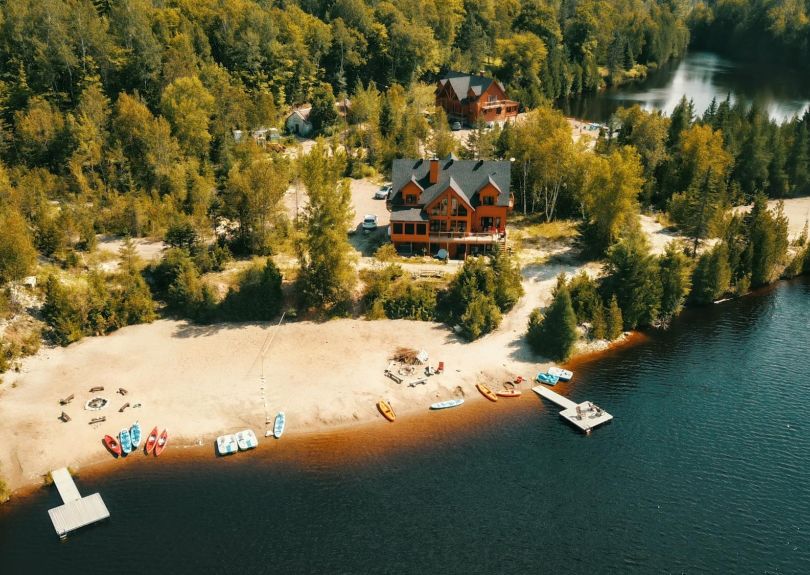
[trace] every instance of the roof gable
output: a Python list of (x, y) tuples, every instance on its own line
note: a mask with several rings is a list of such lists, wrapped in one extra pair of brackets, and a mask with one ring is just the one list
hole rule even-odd
[(396, 206), (404, 203), (401, 192), (404, 186), (413, 181), (423, 189), (420, 200), (421, 205), (427, 206), (439, 195), (451, 187), (474, 208), (478, 205), (478, 192), (489, 183), (499, 191), (496, 205), (509, 207), (510, 201), (511, 161), (459, 160), (449, 157), (439, 161), (438, 179), (434, 185), (429, 182), (430, 160), (398, 159), (394, 160), (392, 166), (392, 182), (394, 193), (391, 199), (392, 205)]

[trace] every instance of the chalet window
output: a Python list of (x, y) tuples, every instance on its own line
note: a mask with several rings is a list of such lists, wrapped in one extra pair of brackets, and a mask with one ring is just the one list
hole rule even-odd
[(393, 233), (396, 234), (402, 234), (403, 227), (402, 223), (394, 223), (393, 226)]
[(448, 203), (447, 198), (443, 198), (436, 204), (435, 204), (431, 212), (432, 215), (447, 215), (447, 209)]
[(407, 196), (406, 194), (406, 204), (415, 204), (417, 201), (417, 196), (412, 194), (408, 194)]
[(502, 107), (498, 107), (497, 109), (496, 107), (496, 114), (500, 115), (502, 112)]
[(417, 235), (425, 235), (426, 233), (426, 224), (422, 223), (416, 225), (417, 231)]
[(482, 205), (489, 206), (495, 205), (494, 204), (494, 196), (490, 195), (486, 195), (482, 197)]
[(465, 207), (463, 206), (459, 206), (457, 215), (460, 216), (465, 216), (467, 215), (467, 211)]
[(414, 224), (410, 223), (406, 223), (405, 226), (405, 234), (408, 235), (413, 235), (414, 233)]
[(494, 226), (496, 229), (500, 229), (501, 222), (501, 218), (496, 216)]
[(458, 207), (458, 202), (456, 198), (455, 197), (451, 199), (451, 215), (455, 216), (457, 215)]
[(489, 95), (488, 98), (488, 102), (491, 103), (496, 101), (496, 96), (492, 95)]
[(439, 220), (431, 220), (430, 223), (430, 230), (433, 234), (433, 232), (438, 232), (440, 229), (440, 224)]

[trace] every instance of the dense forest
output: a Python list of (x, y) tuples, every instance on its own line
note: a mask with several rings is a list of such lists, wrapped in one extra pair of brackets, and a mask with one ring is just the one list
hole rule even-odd
[(810, 3), (804, 0), (708, 0), (697, 3), (689, 18), (689, 24), (693, 37), (693, 46), (700, 48), (707, 48), (718, 52), (762, 61), (771, 64), (788, 65), (807, 69), (810, 58)]
[[(583, 254), (606, 260), (608, 275), (598, 284), (582, 277), (560, 278), (555, 314), (592, 325), (595, 336), (668, 320), (688, 298), (700, 304), (774, 280), (787, 262), (786, 232), (780, 212), (766, 209), (765, 200), (810, 193), (810, 117), (797, 118), (777, 126), (763, 111), (724, 101), (698, 112), (686, 98), (670, 117), (636, 108), (619, 111), (593, 150), (573, 141), (568, 121), (550, 104), (558, 98), (642, 78), (647, 71), (683, 54), (690, 40), (689, 24), (702, 43), (722, 29), (745, 44), (747, 35), (772, 36), (789, 51), (808, 36), (802, 2), (716, 2), (706, 5), (677, 0), (395, 0), (164, 0), (17, 0), (0, 4), (0, 284), (20, 279), (36, 270), (41, 279), (47, 337), (61, 344), (155, 318), (158, 301), (166, 313), (201, 321), (267, 319), (278, 313), (285, 297), (282, 279), (293, 280), (297, 308), (348, 314), (359, 279), (344, 230), (352, 220), (347, 178), (388, 174), (392, 158), (455, 153), (463, 157), (514, 159), (512, 184), (518, 213), (543, 221), (577, 219)], [(446, 320), (472, 339), (492, 330), (520, 296), (519, 271), (508, 253), (485, 262), (470, 261), (442, 292), (409, 279), (396, 267), (361, 277), (369, 316)], [(462, 145), (453, 137), (442, 110), (433, 110), (435, 81), (449, 69), (484, 72), (499, 79), (528, 112), (523, 122), (490, 130), (478, 125)], [(292, 106), (311, 103), (311, 121), (323, 138), (305, 155), (291, 147), (257, 145), (251, 137), (239, 142), (233, 132), (279, 127)], [(169, 247), (161, 260), (143, 267), (130, 240), (122, 243), (116, 270), (108, 273), (91, 263), (99, 235), (163, 238)], [(637, 230), (640, 210), (658, 210), (690, 239), (690, 248), (653, 258)], [(6, 330), (0, 362), (35, 349), (39, 338)], [(301, 217), (291, 223), (282, 206), (283, 197), (292, 184), (304, 188), (309, 201)], [(246, 262), (225, 293), (217, 293), (203, 276), (223, 273), (234, 256)], [(269, 254), (293, 257), (298, 267), (283, 274)], [(754, 202), (750, 215), (729, 217), (727, 207)], [(8, 292), (2, 292), (0, 313), (9, 310)], [(532, 325), (543, 334), (543, 318), (535, 314)], [(733, 26), (735, 5), (746, 17)], [(797, 259), (790, 269), (798, 274), (806, 264)], [(335, 100), (352, 102), (341, 113)]]

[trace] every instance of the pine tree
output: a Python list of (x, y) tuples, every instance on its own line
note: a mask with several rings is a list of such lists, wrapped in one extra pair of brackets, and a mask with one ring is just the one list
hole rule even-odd
[(600, 301), (593, 311), (591, 337), (597, 340), (605, 339), (607, 335), (607, 322), (604, 308)]
[(569, 290), (563, 273), (558, 279), (558, 283), (553, 300), (543, 316), (539, 310), (534, 310), (530, 317), (527, 335), (527, 341), (534, 351), (555, 360), (563, 361), (569, 358), (578, 336), (577, 331), (576, 318), (571, 301)]
[(498, 307), (503, 313), (511, 310), (524, 293), (522, 282), (522, 278), (519, 266), (507, 252), (496, 246), (490, 260), (495, 279), (493, 296)]
[(731, 278), (731, 269), (728, 262), (728, 248), (724, 243), (720, 243), (710, 252), (704, 253), (698, 261), (693, 274), (691, 298), (696, 304), (710, 304), (727, 292)]
[(662, 288), (660, 314), (662, 318), (670, 318), (679, 313), (691, 288), (691, 271), (689, 259), (677, 246), (673, 241), (667, 247), (664, 255), (660, 259), (659, 265)]
[(624, 327), (623, 328), (624, 321), (615, 293), (611, 298), (608, 311), (606, 324), (607, 334), (607, 339), (611, 341), (616, 339), (623, 333)]

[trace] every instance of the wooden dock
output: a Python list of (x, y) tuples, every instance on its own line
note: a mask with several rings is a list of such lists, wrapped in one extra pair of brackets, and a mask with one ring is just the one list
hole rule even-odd
[(583, 402), (578, 404), (551, 390), (541, 385), (532, 388), (539, 395), (549, 400), (563, 408), (559, 415), (587, 434), (593, 429), (612, 420), (614, 417), (589, 401)]
[(51, 477), (63, 501), (63, 505), (50, 509), (48, 512), (56, 532), (60, 538), (65, 538), (69, 533), (87, 525), (109, 518), (110, 514), (100, 495), (95, 493), (85, 497), (81, 496), (67, 468), (61, 468), (51, 472)]

